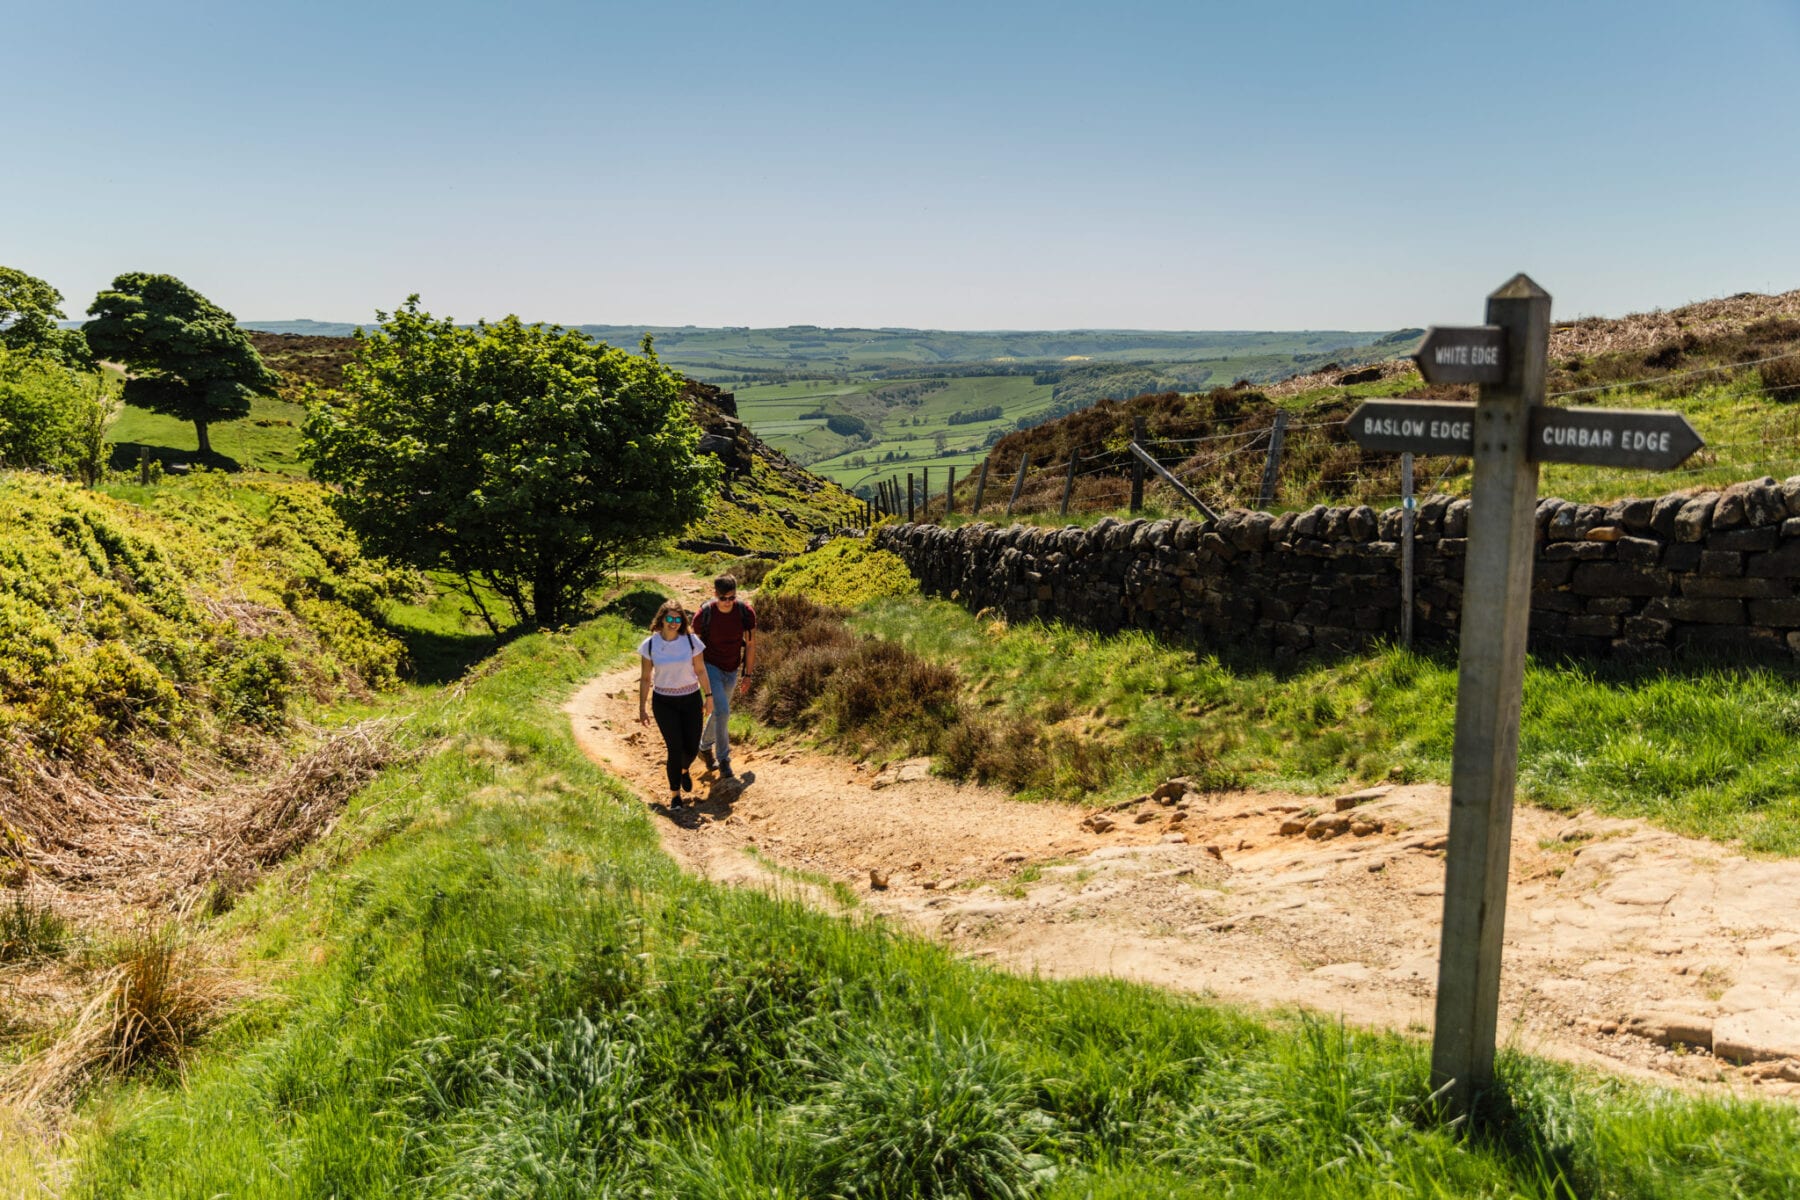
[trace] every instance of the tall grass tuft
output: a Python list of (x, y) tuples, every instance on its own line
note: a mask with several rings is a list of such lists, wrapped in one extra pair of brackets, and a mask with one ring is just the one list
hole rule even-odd
[(24, 889), (17, 889), (8, 900), (0, 900), (0, 964), (52, 957), (61, 954), (69, 943), (71, 932), (69, 924), (49, 902), (30, 899)]

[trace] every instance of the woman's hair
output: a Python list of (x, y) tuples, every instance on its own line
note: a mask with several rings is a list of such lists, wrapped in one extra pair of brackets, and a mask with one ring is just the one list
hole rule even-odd
[(678, 634), (689, 634), (689, 619), (684, 607), (679, 600), (669, 599), (660, 606), (653, 617), (650, 628), (653, 634), (661, 631), (663, 616), (672, 613), (681, 616), (681, 623), (678, 630)]

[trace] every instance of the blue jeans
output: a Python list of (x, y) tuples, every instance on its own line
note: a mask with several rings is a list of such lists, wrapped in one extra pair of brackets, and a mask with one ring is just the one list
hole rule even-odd
[(707, 662), (705, 665), (713, 702), (713, 712), (701, 735), (701, 749), (715, 748), (716, 761), (720, 768), (729, 766), (730, 752), (728, 724), (730, 715), (731, 698), (739, 678), (739, 671), (725, 671)]

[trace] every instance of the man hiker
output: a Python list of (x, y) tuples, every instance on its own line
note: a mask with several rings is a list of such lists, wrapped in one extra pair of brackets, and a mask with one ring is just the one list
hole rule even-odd
[(724, 574), (714, 580), (715, 598), (702, 606), (695, 620), (695, 629), (705, 646), (703, 659), (714, 703), (713, 712), (701, 735), (700, 754), (707, 769), (715, 769), (722, 780), (736, 778), (731, 768), (728, 725), (732, 695), (750, 679), (754, 664), (754, 632), (757, 621), (752, 607), (736, 598), (737, 582), (734, 575)]

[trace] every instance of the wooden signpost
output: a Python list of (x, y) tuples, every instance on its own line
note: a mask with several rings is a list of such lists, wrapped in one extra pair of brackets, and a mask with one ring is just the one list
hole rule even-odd
[(1473, 478), (1464, 569), (1450, 820), (1432, 1063), (1432, 1085), (1452, 1113), (1467, 1113), (1492, 1081), (1521, 701), (1535, 532), (1538, 462), (1553, 461), (1659, 469), (1674, 467), (1703, 443), (1679, 413), (1545, 407), (1550, 296), (1522, 273), (1488, 297), (1486, 326), (1429, 330), (1418, 357), (1421, 374), (1432, 383), (1479, 383), (1476, 403), (1367, 401), (1349, 419), (1349, 433), (1364, 449), (1473, 456)]

